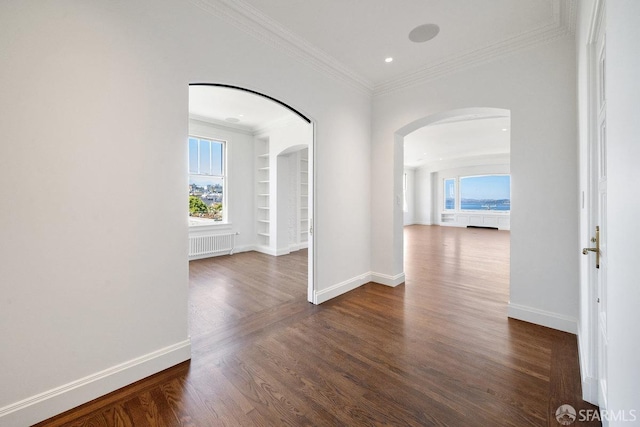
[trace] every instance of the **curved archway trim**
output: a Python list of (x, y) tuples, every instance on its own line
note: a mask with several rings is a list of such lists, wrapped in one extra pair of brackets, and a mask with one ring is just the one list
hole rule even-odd
[(479, 107), (465, 108), (449, 110), (431, 114), (416, 120), (402, 127), (396, 131), (396, 135), (403, 137), (423, 127), (439, 123), (450, 121), (458, 121), (464, 118), (471, 120), (484, 118), (505, 117), (510, 117), (510, 110), (501, 108)]

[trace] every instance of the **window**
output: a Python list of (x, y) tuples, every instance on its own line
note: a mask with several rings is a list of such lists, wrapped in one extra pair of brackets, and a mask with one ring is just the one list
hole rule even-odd
[(190, 136), (188, 141), (189, 159), (188, 169), (189, 173), (189, 216), (221, 222), (226, 221), (225, 204), (226, 199), (225, 178), (225, 151), (226, 145), (225, 141), (206, 139)]
[(456, 210), (456, 179), (444, 179), (444, 210)]
[(460, 202), (461, 210), (487, 210), (510, 211), (510, 175), (485, 175), (481, 176), (469, 176), (460, 178)]

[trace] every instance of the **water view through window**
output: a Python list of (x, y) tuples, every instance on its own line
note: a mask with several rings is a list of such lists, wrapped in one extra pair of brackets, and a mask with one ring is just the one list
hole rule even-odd
[(461, 210), (485, 210), (510, 211), (510, 175), (486, 175), (482, 176), (469, 176), (460, 178), (460, 202)]

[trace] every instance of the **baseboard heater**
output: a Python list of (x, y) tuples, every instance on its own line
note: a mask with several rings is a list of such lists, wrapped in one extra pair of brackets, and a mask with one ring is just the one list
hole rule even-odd
[(228, 233), (226, 234), (214, 234), (190, 236), (189, 239), (189, 260), (199, 259), (221, 255), (232, 254), (235, 247), (235, 238), (238, 233)]
[(471, 225), (467, 225), (467, 228), (475, 228), (488, 229), (499, 230), (499, 228), (498, 227), (484, 226)]

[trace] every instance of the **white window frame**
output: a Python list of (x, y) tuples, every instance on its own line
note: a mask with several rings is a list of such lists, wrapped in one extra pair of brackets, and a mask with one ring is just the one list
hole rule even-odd
[[(189, 180), (193, 176), (211, 177), (215, 179), (220, 179), (222, 183), (222, 220), (218, 221), (207, 218), (189, 217), (189, 227), (212, 227), (219, 228), (230, 225), (228, 207), (228, 175), (227, 168), (228, 146), (228, 141), (224, 139), (208, 136), (204, 136), (190, 132), (187, 139), (187, 156), (188, 154), (187, 171)], [(189, 157), (190, 153), (189, 140), (193, 138), (198, 139), (198, 158), (197, 163), (199, 168), (200, 162), (200, 140), (218, 143), (222, 144), (222, 156), (221, 175), (195, 173), (191, 173), (191, 169), (189, 163)]]
[[(443, 211), (454, 212), (458, 210), (459, 203), (458, 190), (458, 179), (454, 177), (450, 178), (443, 178)], [(454, 193), (453, 197), (454, 203), (454, 208), (447, 208), (447, 181), (453, 181), (454, 189)]]

